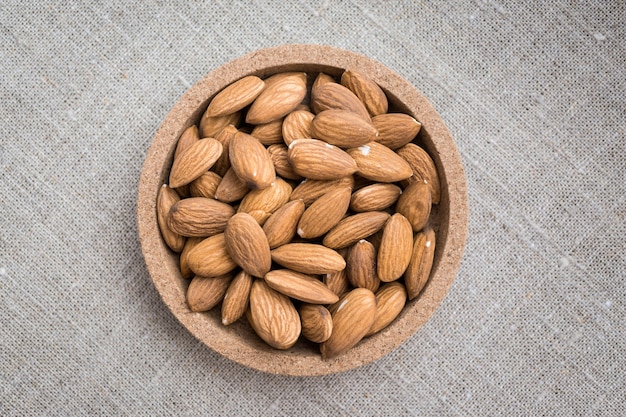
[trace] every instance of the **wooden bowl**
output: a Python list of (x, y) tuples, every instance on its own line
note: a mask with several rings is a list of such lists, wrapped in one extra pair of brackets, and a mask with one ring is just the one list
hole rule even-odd
[[(396, 348), (418, 330), (431, 316), (442, 301), (452, 284), (461, 260), (467, 233), (468, 211), (466, 182), (462, 165), (455, 143), (443, 121), (424, 96), (406, 80), (382, 64), (362, 55), (328, 46), (312, 45), (285, 45), (257, 51), (234, 60), (214, 70), (187, 91), (168, 114), (156, 134), (146, 157), (141, 174), (138, 193), (138, 231), (148, 271), (165, 304), (179, 321), (197, 338), (218, 353), (240, 364), (269, 373), (300, 376), (322, 375), (349, 370), (374, 361)], [(219, 306), (207, 313), (194, 313), (187, 307), (185, 295), (189, 282), (181, 277), (178, 264), (178, 255), (169, 250), (161, 237), (157, 222), (156, 209), (157, 194), (162, 184), (167, 182), (177, 139), (186, 128), (199, 122), (211, 98), (226, 86), (247, 75), (256, 75), (263, 78), (275, 73), (287, 71), (324, 72), (338, 77), (347, 68), (356, 69), (375, 80), (388, 95), (391, 110), (408, 113), (422, 123), (422, 128), (415, 142), (427, 150), (437, 166), (441, 184), (441, 202), (433, 207), (431, 221), (435, 227), (437, 244), (431, 278), (418, 298), (408, 303), (399, 317), (386, 329), (362, 341), (349, 351), (332, 360), (322, 360), (317, 346), (302, 340), (287, 351), (275, 350), (264, 343), (243, 319), (229, 326), (222, 326)]]

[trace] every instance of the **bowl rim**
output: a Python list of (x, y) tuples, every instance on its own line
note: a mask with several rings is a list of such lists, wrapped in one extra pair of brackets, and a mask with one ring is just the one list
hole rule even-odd
[[(301, 376), (325, 375), (350, 370), (374, 361), (394, 350), (410, 337), (430, 318), (446, 296), (458, 272), (465, 246), (468, 224), (468, 200), (466, 180), (462, 163), (455, 142), (440, 116), (421, 92), (397, 73), (381, 63), (361, 54), (327, 45), (289, 44), (258, 50), (239, 57), (211, 71), (185, 92), (168, 113), (154, 136), (142, 167), (137, 194), (137, 224), (141, 247), (149, 274), (163, 301), (178, 320), (199, 340), (224, 357), (247, 367), (274, 374)], [(388, 328), (354, 346), (350, 352), (330, 360), (322, 360), (318, 352), (312, 350), (312, 354), (295, 350), (279, 351), (269, 348), (260, 340), (238, 340), (236, 335), (241, 329), (235, 325), (223, 326), (216, 318), (204, 313), (193, 313), (187, 307), (184, 295), (185, 286), (173, 254), (161, 239), (156, 216), (156, 197), (161, 186), (166, 180), (177, 140), (183, 130), (199, 119), (213, 96), (223, 88), (246, 75), (266, 76), (272, 73), (303, 67), (312, 72), (340, 70), (354, 68), (374, 79), (385, 91), (390, 92), (422, 123), (422, 129), (428, 132), (430, 142), (428, 152), (436, 162), (442, 186), (442, 204), (449, 208), (441, 215), (447, 226), (443, 234), (443, 246), (437, 241), (438, 258), (433, 267), (430, 279), (419, 298), (408, 303), (401, 315)]]

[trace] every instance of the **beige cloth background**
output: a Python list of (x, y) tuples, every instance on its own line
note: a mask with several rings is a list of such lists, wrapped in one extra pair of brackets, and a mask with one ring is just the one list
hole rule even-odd
[[(626, 7), (623, 1), (425, 2), (311, 1), (163, 2), (85, 1), (19, 2), (11, 0), (0, 3), (0, 415), (366, 415), (489, 415), (626, 416), (626, 69)], [(137, 236), (135, 213), (138, 176), (147, 150), (161, 120), (186, 89), (215, 67), (255, 49), (291, 42), (328, 44), (366, 54), (399, 72), (428, 96), (455, 136), (467, 173), (471, 210), (467, 250), (454, 286), (433, 319), (401, 347), (377, 362), (346, 373), (318, 378), (291, 378), (262, 374), (226, 360), (195, 340), (164, 307), (145, 269)]]

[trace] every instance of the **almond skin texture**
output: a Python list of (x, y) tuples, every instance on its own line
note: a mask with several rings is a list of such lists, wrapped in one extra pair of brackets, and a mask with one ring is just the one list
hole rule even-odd
[(258, 139), (262, 144), (267, 145), (283, 143), (282, 128), (283, 120), (282, 118), (265, 124), (256, 125), (252, 130), (251, 135)]
[(351, 188), (345, 187), (329, 191), (329, 192), (323, 195), (309, 206), (304, 212), (298, 224), (297, 232), (300, 237), (308, 239), (319, 237), (326, 233), (342, 219), (348, 209), (351, 195)]
[(348, 279), (346, 269), (331, 273), (325, 274), (323, 278), (323, 283), (337, 295), (340, 297), (344, 295), (350, 288), (350, 283)]
[(276, 80), (266, 79), (266, 89), (255, 99), (247, 113), (246, 122), (250, 124), (264, 124), (281, 118), (285, 116), (301, 103), (305, 96), (307, 91), (306, 85), (307, 77), (305, 73), (294, 73), (278, 74), (280, 78)]
[(189, 189), (190, 195), (193, 197), (201, 197), (213, 199), (218, 186), (222, 179), (219, 175), (211, 171), (205, 172), (191, 183)]
[(396, 211), (406, 217), (411, 224), (414, 231), (417, 232), (424, 228), (428, 221), (431, 209), (431, 198), (429, 184), (419, 182), (411, 184), (405, 188), (396, 205)]
[(434, 162), (425, 150), (414, 144), (410, 143), (397, 150), (397, 154), (408, 162), (414, 175), (401, 183), (404, 187), (413, 182), (424, 182), (430, 185), (431, 191), (432, 204), (438, 204), (440, 200), (440, 183), (437, 171)]
[(289, 145), (288, 152), (288, 158), (295, 172), (300, 175), (309, 179), (322, 180), (331, 180), (352, 175), (357, 169), (357, 165), (353, 158), (344, 151), (337, 147), (320, 140), (312, 139), (299, 139), (294, 141)]
[(333, 109), (322, 111), (316, 115), (311, 124), (311, 133), (313, 137), (342, 148), (346, 149), (360, 146), (372, 141), (377, 140), (378, 132), (374, 126), (368, 121), (355, 113), (345, 110)]
[(419, 132), (421, 128), (421, 124), (411, 116), (401, 113), (388, 113), (378, 115), (372, 119), (372, 123), (379, 133), (379, 137), (375, 140), (393, 150), (400, 148), (413, 140)]
[(230, 160), (229, 151), (230, 142), (234, 136), (237, 132), (237, 128), (232, 125), (228, 125), (221, 130), (214, 138), (221, 143), (223, 148), (222, 154), (215, 163), (211, 169), (213, 171), (219, 175), (223, 177), (231, 166)]
[(407, 296), (407, 292), (404, 286), (398, 282), (392, 282), (384, 285), (376, 292), (377, 309), (376, 314), (376, 318), (374, 323), (366, 335), (366, 336), (370, 336), (378, 332), (388, 326), (401, 312), (406, 302)]
[(318, 89), (320, 87), (326, 84), (331, 83), (337, 83), (335, 79), (331, 76), (325, 73), (321, 72), (320, 72), (314, 81), (314, 82), (311, 88), (311, 94), (314, 94)]
[(346, 247), (372, 235), (382, 228), (388, 220), (390, 215), (385, 212), (365, 212), (349, 216), (343, 219), (334, 227), (330, 230), (324, 238), (323, 244), (329, 248), (338, 249)]
[(413, 173), (410, 165), (393, 151), (385, 146), (375, 142), (370, 142), (356, 148), (348, 149), (348, 154), (355, 160), (358, 167), (357, 171), (359, 175), (367, 179), (375, 181), (388, 183), (395, 182), (409, 178)]
[(231, 167), (225, 174), (218, 185), (214, 194), (214, 198), (225, 203), (230, 203), (241, 199), (248, 193), (249, 189), (244, 181), (242, 181)]
[(325, 342), (321, 344), (320, 349), (323, 359), (330, 359), (338, 356), (354, 346), (365, 336), (371, 327), (375, 320), (376, 314), (376, 298), (373, 292), (364, 288), (358, 288), (351, 291), (345, 295), (335, 304), (335, 308), (331, 309), (332, 314), (333, 328), (330, 338)]
[(360, 288), (367, 288), (373, 292), (377, 291), (380, 285), (380, 281), (377, 275), (376, 266), (376, 250), (372, 244), (366, 240), (360, 240), (350, 250), (346, 260), (347, 267), (346, 268), (348, 278), (353, 287)]
[(242, 120), (242, 112), (237, 112), (219, 117), (207, 117), (206, 112), (201, 119), (199, 127), (199, 133), (201, 138), (214, 138), (225, 128), (230, 125), (238, 127)]
[(157, 218), (162, 237), (167, 245), (175, 252), (181, 252), (185, 244), (185, 238), (171, 229), (168, 224), (169, 213), (172, 206), (176, 204), (180, 199), (177, 193), (172, 189), (166, 185), (163, 185), (159, 191), (157, 202)]
[(333, 180), (317, 180), (305, 179), (298, 185), (294, 189), (290, 197), (290, 200), (302, 199), (306, 206), (310, 206), (313, 202), (326, 193), (334, 189), (341, 188), (345, 186), (352, 188), (354, 181), (353, 176), (349, 176)]
[(231, 258), (245, 271), (251, 275), (257, 277), (262, 277), (271, 269), (271, 259), (269, 243), (263, 230), (259, 224), (253, 217), (246, 213), (238, 213), (231, 217), (227, 224), (224, 234), (226, 247)]
[(196, 142), (180, 153), (179, 157), (174, 159), (169, 179), (169, 185), (173, 188), (180, 187), (190, 183), (212, 167), (222, 153), (223, 149), (221, 143), (214, 139), (210, 138), (206, 138)]
[(191, 278), (195, 275), (188, 264), (188, 255), (191, 250), (205, 238), (194, 237), (196, 238), (187, 238), (183, 249), (180, 255), (179, 260), (179, 264), (182, 277), (187, 279)]
[(287, 179), (296, 180), (301, 180), (302, 176), (298, 175), (293, 169), (289, 161), (288, 156), (288, 148), (283, 144), (271, 144), (267, 149), (269, 153), (275, 168), (277, 174), (283, 178)]
[(415, 299), (423, 289), (429, 278), (433, 263), (436, 239), (434, 229), (428, 228), (416, 235), (413, 247), (411, 259), (408, 267), (404, 275), (405, 284), (407, 289), (409, 301)]
[(225, 229), (227, 221), (234, 214), (234, 210), (231, 206), (212, 199), (198, 197), (182, 199), (171, 207), (168, 219), (168, 225), (171, 230), (184, 236), (191, 237), (205, 237), (221, 233)]
[(224, 234), (221, 233), (205, 239), (194, 247), (189, 253), (187, 257), (187, 261), (190, 268), (196, 275), (205, 276), (217, 276), (225, 274), (234, 270), (237, 266), (228, 253), (225, 242)]
[(288, 349), (296, 343), (301, 331), (301, 325), (300, 318), (297, 311), (288, 297), (270, 288), (263, 280), (258, 279), (253, 282), (250, 294), (250, 303), (247, 316), (251, 325), (259, 337), (271, 346), (277, 349)]
[(233, 113), (242, 109), (253, 102), (263, 90), (265, 86), (264, 81), (255, 76), (247, 76), (229, 85), (219, 92), (211, 101), (207, 109), (206, 113), (208, 117), (215, 117), (224, 116)]
[(378, 252), (377, 265), (378, 275), (381, 281), (386, 282), (394, 281), (403, 275), (407, 268), (411, 259), (413, 240), (413, 231), (410, 222), (398, 212), (389, 218), (383, 230), (382, 238)]
[(195, 143), (200, 140), (199, 132), (196, 125), (192, 125), (183, 132), (178, 141), (174, 156), (174, 159), (185, 150)]
[(340, 84), (333, 82), (331, 83), (326, 83), (313, 89), (311, 96), (311, 106), (314, 113), (318, 114), (324, 111), (334, 109), (352, 112), (362, 119), (369, 122), (371, 120), (367, 109), (357, 96), (348, 89)]
[(324, 306), (315, 304), (302, 304), (298, 310), (301, 320), (302, 329), (301, 330), (302, 336), (315, 343), (321, 343), (326, 341), (332, 335), (332, 317), (329, 311)]
[(315, 115), (309, 111), (303, 110), (295, 110), (287, 115), (283, 121), (282, 126), (282, 134), (285, 144), (288, 145), (296, 139), (311, 138), (311, 123)]
[(271, 249), (281, 246), (290, 242), (296, 233), (297, 225), (304, 211), (305, 206), (302, 200), (296, 200), (287, 203), (272, 214), (263, 225), (263, 230), (265, 233)]
[(230, 283), (223, 298), (221, 311), (222, 323), (224, 325), (229, 325), (233, 323), (243, 316), (249, 305), (249, 296), (253, 281), (253, 277), (244, 271), (240, 271)]
[(209, 277), (197, 276), (193, 278), (187, 290), (187, 302), (191, 311), (196, 312), (201, 312), (208, 311), (215, 307), (222, 300), (227, 289), (233, 277), (231, 273), (215, 277)]
[(269, 187), (276, 179), (274, 166), (269, 154), (263, 145), (257, 139), (250, 135), (242, 132), (237, 132), (231, 140), (229, 148), (229, 153), (231, 165), (237, 175), (249, 188), (257, 190)]
[(269, 271), (264, 277), (265, 281), (270, 287), (279, 292), (290, 297), (307, 303), (316, 304), (331, 304), (338, 301), (338, 296), (319, 280), (313, 276), (296, 272), (286, 269)]
[(252, 211), (259, 210), (266, 212), (270, 214), (272, 213), (289, 201), (292, 190), (291, 186), (286, 182), (280, 178), (276, 178), (276, 180), (273, 184), (266, 188), (261, 190), (253, 190), (246, 194), (241, 203), (238, 209), (238, 212), (245, 212), (252, 213)]
[(289, 243), (272, 250), (271, 252), (272, 260), (286, 268), (302, 273), (314, 275), (332, 273), (344, 269), (346, 265), (344, 258), (335, 251), (322, 245), (307, 243)]
[(365, 106), (370, 116), (373, 117), (388, 112), (388, 101), (386, 96), (382, 89), (370, 78), (354, 70), (346, 70), (342, 75), (341, 80), (341, 84), (346, 87), (356, 95)]
[(352, 194), (350, 205), (350, 209), (356, 212), (379, 211), (386, 209), (395, 203), (402, 193), (401, 188), (393, 184), (383, 183), (375, 183), (359, 189)]

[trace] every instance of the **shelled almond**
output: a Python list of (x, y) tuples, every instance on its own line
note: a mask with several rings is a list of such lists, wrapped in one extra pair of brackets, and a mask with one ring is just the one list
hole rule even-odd
[(163, 185), (155, 202), (159, 226), (167, 247), (180, 254), (181, 277), (191, 280), (186, 293), (189, 310), (201, 314), (220, 305), (223, 325), (246, 319), (259, 337), (275, 349), (289, 349), (301, 337), (318, 344), (324, 360), (334, 358), (358, 344), (361, 339), (384, 330), (401, 313), (406, 303), (419, 298), (430, 277), (435, 251), (436, 224), (431, 221), (431, 207), (442, 198), (435, 162), (419, 144), (420, 122), (410, 115), (396, 112), (378, 83), (351, 68), (336, 77), (323, 73), (292, 72), (275, 74), (264, 79), (253, 74), (234, 82), (214, 96), (198, 123), (185, 129), (178, 140), (167, 184)]

